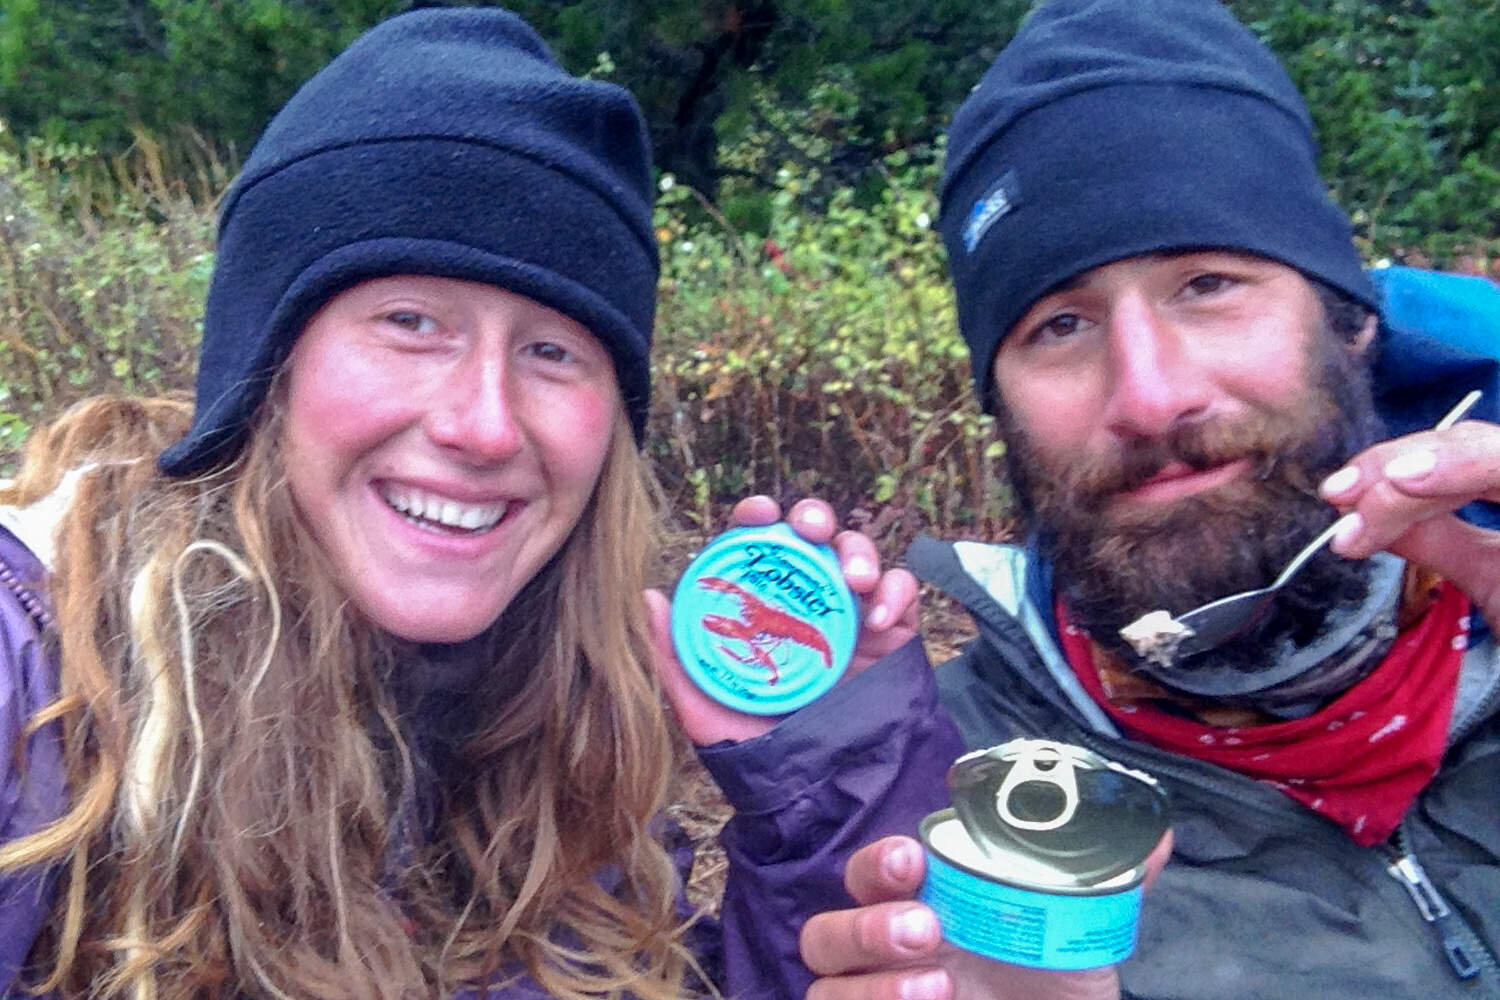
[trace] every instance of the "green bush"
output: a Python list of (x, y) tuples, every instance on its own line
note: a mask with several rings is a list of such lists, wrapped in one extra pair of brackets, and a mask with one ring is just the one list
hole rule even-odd
[(700, 525), (722, 523), (722, 506), (750, 492), (766, 492), (783, 500), (812, 493), (826, 497), (879, 536), (907, 537), (919, 527), (993, 535), (1002, 532), (1007, 498), (999, 477), (1000, 447), (974, 404), (964, 344), (959, 338), (934, 223), (935, 166), (914, 166), (900, 153), (887, 160), (890, 180), (871, 209), (859, 208), (851, 189), (836, 190), (822, 215), (797, 212), (802, 190), (818, 177), (783, 166), (770, 205), (768, 236), (741, 234), (722, 219), (694, 222), (694, 194), (664, 178), (656, 215), (665, 268), (660, 301), (651, 455), (676, 510)]
[(1322, 147), (1321, 167), (1337, 200), (1350, 211), (1370, 256), (1404, 256), (1412, 251), (1444, 265), (1482, 241), (1500, 239), (1500, 0), (1231, 0), (1230, 5), (1279, 55), (1310, 106)]
[(101, 392), (152, 393), (190, 388), (202, 301), (211, 267), (211, 216), (185, 198), (124, 198), (107, 217), (76, 213), (65, 178), (74, 160), (88, 155), (86, 150), (54, 148), (41, 157), (50, 167), (42, 172), (27, 166), (15, 151), (0, 147), (0, 276), (0, 453), (13, 453), (34, 421), (84, 396)]
[[(606, 76), (633, 89), (646, 111), (657, 162), (712, 194), (739, 228), (764, 228), (778, 167), (789, 161), (811, 181), (799, 197), (805, 209), (820, 210), (834, 189), (853, 186), (868, 207), (884, 182), (884, 156), (898, 149), (929, 157), (954, 108), (1033, 5), (1029, 0), (645, 0), (508, 0), (550, 41), (571, 70)], [(1226, 0), (1283, 60), (1312, 110), (1323, 146), (1322, 168), (1372, 257), (1416, 253), (1441, 265), (1455, 260), (1475, 238), (1500, 240), (1500, 0)], [(115, 155), (137, 143), (142, 128), (232, 162), (296, 86), (361, 29), (411, 4), (408, 0), (109, 0), (0, 0), (0, 114), (26, 137), (88, 144)]]
[[(999, 480), (999, 448), (975, 407), (933, 220), (933, 165), (912, 166), (898, 153), (886, 165), (891, 179), (869, 211), (855, 205), (852, 191), (835, 192), (822, 216), (798, 213), (799, 193), (818, 178), (786, 168), (768, 205), (767, 235), (743, 233), (703, 206), (690, 190), (665, 178), (656, 216), (664, 266), (655, 355), (657, 374), (648, 453), (683, 528), (722, 526), (727, 505), (752, 491), (787, 499), (810, 494), (824, 495), (875, 533), (899, 541), (920, 527), (993, 534), (1003, 531), (1006, 496)], [(12, 454), (33, 422), (86, 394), (106, 391), (157, 392), (190, 387), (202, 300), (211, 268), (212, 208), (139, 182), (121, 188), (109, 213), (80, 212), (66, 178), (85, 175), (74, 161), (82, 151), (55, 149), (26, 159), (0, 150), (0, 201), (9, 206), (0, 222), (0, 424), (0, 453)]]

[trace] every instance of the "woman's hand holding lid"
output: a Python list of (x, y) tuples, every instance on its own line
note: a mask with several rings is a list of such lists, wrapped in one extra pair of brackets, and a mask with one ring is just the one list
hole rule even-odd
[[(801, 537), (816, 544), (831, 544), (838, 556), (846, 582), (862, 603), (862, 623), (844, 680), (858, 673), (918, 635), (918, 591), (916, 578), (904, 568), (881, 571), (879, 556), (870, 537), (852, 530), (839, 531), (831, 506), (822, 500), (804, 499), (793, 505), (785, 518)], [(646, 609), (656, 655), (655, 664), (666, 695), (680, 726), (693, 743), (702, 747), (726, 740), (737, 742), (759, 736), (773, 728), (778, 718), (742, 713), (719, 704), (697, 687), (684, 671), (672, 646), (669, 599), (658, 590), (645, 591)], [(742, 499), (731, 511), (731, 526), (770, 525), (782, 517), (778, 502), (764, 495)]]

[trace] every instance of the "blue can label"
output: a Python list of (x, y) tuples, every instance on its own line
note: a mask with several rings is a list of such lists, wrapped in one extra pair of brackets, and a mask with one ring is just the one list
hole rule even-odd
[(1062, 895), (1027, 889), (980, 877), (951, 864), (929, 847), (927, 854), (927, 877), (918, 897), (936, 912), (945, 938), (953, 945), (986, 957), (1016, 965), (1055, 970), (1078, 970), (1119, 963), (1134, 949), (1142, 890), (1139, 879), (1118, 891), (1084, 895)]
[(784, 714), (815, 700), (838, 680), (851, 656), (858, 629), (858, 607), (831, 548), (807, 543), (783, 522), (772, 526), (734, 529), (718, 537), (688, 566), (673, 595), (672, 639), (683, 668), (699, 687), (726, 706), (754, 714)]

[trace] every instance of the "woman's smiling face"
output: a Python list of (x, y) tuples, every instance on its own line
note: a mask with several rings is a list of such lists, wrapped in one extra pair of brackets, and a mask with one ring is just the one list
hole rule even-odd
[(561, 547), (581, 516), (598, 482), (621, 406), (613, 364), (604, 346), (580, 323), (530, 299), (487, 284), (405, 274), (366, 281), (331, 298), (308, 323), (290, 355), (283, 441), (288, 481), (295, 504), (329, 559), (352, 603), (373, 623), (398, 637), (421, 642), (454, 642), (473, 637), (490, 625)]

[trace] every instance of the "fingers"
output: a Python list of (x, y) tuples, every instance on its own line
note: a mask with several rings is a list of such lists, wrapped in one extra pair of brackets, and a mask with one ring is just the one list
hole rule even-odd
[(950, 977), (944, 970), (936, 968), (924, 968), (824, 978), (815, 981), (805, 994), (806, 1000), (951, 1000), (955, 995), (955, 988)]
[[(816, 544), (829, 544), (838, 530), (837, 520), (831, 505), (821, 499), (807, 498), (793, 504), (786, 514), (786, 521), (805, 539)], [(755, 495), (739, 500), (731, 510), (730, 521), (733, 526), (768, 525), (782, 518), (780, 506), (773, 498), (763, 495)], [(878, 560), (874, 559), (874, 548), (872, 542), (866, 550), (856, 549), (851, 551), (851, 555), (869, 557), (871, 566), (878, 565)]]
[(934, 961), (942, 941), (937, 917), (929, 907), (915, 902), (902, 901), (874, 904), (857, 908), (816, 914), (804, 924), (799, 941), (801, 955), (810, 970), (821, 976), (835, 976), (881, 969), (905, 968)]
[(880, 631), (899, 625), (912, 629), (917, 629), (919, 618), (919, 591), (917, 579), (906, 569), (892, 569), (881, 575), (865, 615), (865, 624), (870, 629)]
[(958, 985), (956, 992), (961, 1000), (973, 997), (989, 1000), (1120, 1000), (1121, 995), (1117, 970), (1113, 965), (1074, 971), (1059, 971), (1010, 965), (993, 961), (975, 954), (955, 949), (944, 961), (945, 968)]
[(650, 635), (654, 667), (665, 698), (679, 726), (691, 742), (698, 746), (707, 746), (726, 740), (738, 742), (761, 735), (774, 726), (774, 719), (734, 711), (713, 700), (696, 685), (683, 669), (676, 655), (670, 628), (670, 603), (665, 595), (654, 589), (643, 592), (647, 625)]
[(803, 499), (792, 505), (787, 514), (787, 520), (802, 537), (816, 544), (829, 544), (837, 530), (837, 521), (831, 506), (824, 501), (815, 499)]
[(1423, 521), (1387, 546), (1388, 550), (1401, 557), (1437, 572), (1469, 596), (1481, 610), (1487, 621), (1500, 620), (1500, 534), (1466, 523), (1453, 514)]
[(1324, 498), (1344, 512), (1359, 515), (1348, 520), (1331, 544), (1333, 551), (1351, 558), (1364, 558), (1388, 546), (1421, 521), (1449, 513), (1476, 499), (1500, 500), (1500, 426), (1478, 421), (1465, 421), (1445, 430), (1417, 433), (1371, 446), (1325, 480), (1319, 489)]
[(781, 516), (779, 504), (769, 496), (755, 495), (741, 499), (735, 504), (730, 513), (730, 522), (732, 526), (768, 525), (776, 522)]
[(1173, 832), (1169, 829), (1163, 836), (1161, 840), (1146, 859), (1146, 872), (1144, 878), (1144, 884), (1148, 891), (1169, 860), (1173, 846)]
[(878, 553), (872, 540), (860, 532), (845, 530), (834, 537), (832, 544), (837, 553), (850, 589), (865, 599), (864, 625), (877, 632), (903, 622), (914, 629), (917, 622), (918, 586), (916, 579), (908, 570), (896, 569), (881, 573)]
[[(805, 499), (794, 504), (787, 513), (786, 520), (802, 537), (816, 544), (828, 544), (837, 530), (837, 523), (831, 506), (825, 500)], [(735, 526), (758, 526), (772, 524), (781, 518), (780, 506), (773, 498), (763, 495), (755, 495), (739, 500), (730, 511), (730, 523)]]
[(911, 837), (890, 836), (865, 846), (853, 854), (845, 868), (845, 885), (859, 908), (815, 914), (804, 926), (800, 940), (804, 960), (816, 974), (835, 976), (897, 966), (906, 966), (933, 958), (941, 942), (941, 932), (935, 915), (928, 907), (911, 901), (925, 876), (925, 862), (920, 845)]
[[(1002, 1000), (1119, 1000), (1119, 981), (1114, 967), (1061, 972), (1007, 965), (944, 944), (935, 914), (926, 906), (910, 901), (926, 872), (920, 844), (908, 837), (887, 837), (854, 853), (845, 871), (846, 888), (862, 904), (859, 908), (818, 914), (805, 923), (800, 940), (801, 958), (819, 978), (806, 994), (808, 1000), (849, 1000), (871, 998), (930, 998), (948, 1000), (956, 996)], [(1147, 860), (1147, 882), (1159, 874), (1170, 853), (1173, 837), (1167, 832)]]
[(920, 887), (925, 876), (925, 858), (920, 844), (914, 838), (903, 836), (889, 836), (867, 845), (855, 852), (846, 864), (844, 876), (845, 888), (857, 903), (864, 905), (912, 898)]
[(1384, 549), (1442, 575), (1471, 596), (1488, 616), (1500, 612), (1500, 534), (1463, 523), (1453, 512), (1475, 499), (1500, 500), (1500, 425), (1468, 420), (1445, 429), (1410, 435), (1367, 448), (1321, 484), (1320, 493), (1345, 514), (1330, 547), (1345, 558), (1364, 558)]
[[(831, 544), (837, 554), (849, 588), (858, 595), (875, 599), (865, 607), (865, 622), (872, 630), (879, 631), (904, 620), (915, 628), (918, 590), (915, 578), (904, 570), (881, 573), (879, 553), (873, 541), (862, 533), (850, 530), (840, 531), (832, 507), (825, 501), (809, 498), (794, 503), (787, 513), (786, 520), (801, 537), (815, 544)], [(730, 520), (735, 526), (772, 524), (780, 517), (780, 507), (771, 497), (759, 495), (742, 499), (732, 508)]]

